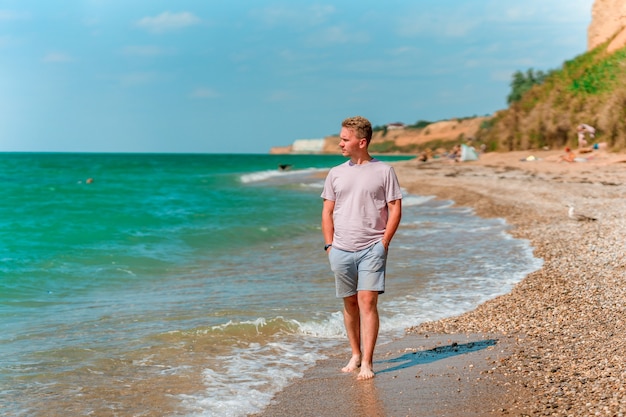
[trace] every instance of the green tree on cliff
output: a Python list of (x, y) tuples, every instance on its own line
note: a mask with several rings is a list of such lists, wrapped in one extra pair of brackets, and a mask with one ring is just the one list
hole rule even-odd
[(509, 104), (521, 100), (522, 96), (535, 85), (543, 83), (548, 74), (547, 74), (540, 70), (535, 72), (531, 67), (524, 73), (518, 70), (513, 74), (513, 78), (511, 82), (511, 92), (507, 98), (507, 103)]

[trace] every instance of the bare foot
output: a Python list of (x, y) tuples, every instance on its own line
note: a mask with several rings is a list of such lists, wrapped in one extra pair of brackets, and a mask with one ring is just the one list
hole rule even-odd
[(361, 359), (360, 355), (353, 355), (347, 365), (341, 369), (341, 371), (347, 373), (352, 372), (359, 368), (361, 364)]
[(357, 380), (366, 380), (374, 378), (375, 374), (371, 366), (363, 364), (357, 378)]

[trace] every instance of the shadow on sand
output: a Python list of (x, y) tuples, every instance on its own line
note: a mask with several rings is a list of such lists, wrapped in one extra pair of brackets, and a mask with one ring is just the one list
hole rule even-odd
[(432, 349), (424, 351), (408, 352), (396, 358), (374, 362), (380, 364), (398, 364), (377, 372), (377, 374), (401, 370), (414, 366), (426, 364), (454, 356), (461, 355), (481, 350), (493, 346), (497, 345), (497, 340), (492, 339), (465, 343), (463, 344), (453, 343), (449, 345), (436, 347)]

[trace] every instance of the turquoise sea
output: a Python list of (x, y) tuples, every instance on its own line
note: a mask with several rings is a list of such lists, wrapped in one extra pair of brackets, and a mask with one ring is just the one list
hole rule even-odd
[[(349, 350), (343, 331), (340, 300), (334, 298), (334, 285), (324, 252), (320, 228), (321, 191), (325, 170), (346, 160), (340, 156), (298, 155), (69, 154), (0, 153), (0, 180), (3, 186), (0, 222), (0, 407), (3, 416), (243, 416), (264, 409), (276, 392), (332, 351)], [(381, 344), (403, 334), (405, 327), (474, 309), (481, 302), (505, 292), (540, 265), (527, 241), (511, 238), (503, 220), (477, 218), (472, 211), (426, 195), (404, 195), (403, 220), (390, 249), (387, 292), (380, 298)], [(380, 157), (390, 163), (408, 157)], [(278, 170), (280, 163), (292, 166), (287, 170)]]

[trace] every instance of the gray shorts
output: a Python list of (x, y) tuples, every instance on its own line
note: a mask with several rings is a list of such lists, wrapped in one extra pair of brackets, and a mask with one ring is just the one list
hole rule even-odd
[(351, 296), (355, 294), (359, 291), (376, 291), (380, 294), (384, 293), (385, 289), (385, 274), (387, 253), (381, 241), (371, 246), (358, 252), (348, 252), (332, 247), (328, 256), (331, 268), (335, 275), (336, 295), (339, 299)]

